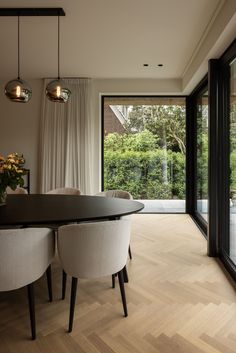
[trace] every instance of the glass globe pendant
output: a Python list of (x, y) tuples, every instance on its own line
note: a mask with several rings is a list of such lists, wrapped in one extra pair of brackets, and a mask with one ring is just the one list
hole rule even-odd
[(66, 86), (64, 81), (62, 79), (58, 78), (57, 80), (54, 80), (49, 83), (46, 88), (46, 95), (49, 100), (53, 102), (56, 102), (63, 103), (67, 102), (70, 96), (71, 92)]
[(32, 93), (32, 92), (31, 88), (27, 82), (19, 78), (18, 79), (12, 80), (7, 83), (5, 87), (5, 94), (11, 101), (16, 102), (21, 102), (25, 103), (27, 102), (31, 99)]
[(60, 30), (59, 15), (58, 17), (58, 79), (54, 80), (50, 82), (49, 83), (46, 88), (46, 92), (45, 92), (48, 99), (53, 102), (66, 103), (68, 100), (70, 96), (71, 92), (66, 86), (65, 82), (60, 78), (60, 59), (59, 61), (60, 55)]
[(6, 84), (5, 89), (5, 94), (7, 98), (14, 102), (18, 102), (27, 103), (31, 98), (32, 94), (32, 90), (28, 83), (20, 78), (20, 52), (19, 48), (20, 48), (19, 42), (20, 36), (20, 28), (19, 15), (18, 17), (18, 78), (10, 81)]

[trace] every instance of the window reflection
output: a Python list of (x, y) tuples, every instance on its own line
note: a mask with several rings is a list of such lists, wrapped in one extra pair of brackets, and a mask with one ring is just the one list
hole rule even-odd
[(236, 58), (230, 65), (230, 232), (229, 255), (232, 260), (236, 265)]
[(197, 211), (202, 217), (206, 221), (208, 221), (208, 92), (207, 90), (198, 97), (197, 106), (197, 172), (196, 170), (197, 180), (196, 186), (197, 188)]

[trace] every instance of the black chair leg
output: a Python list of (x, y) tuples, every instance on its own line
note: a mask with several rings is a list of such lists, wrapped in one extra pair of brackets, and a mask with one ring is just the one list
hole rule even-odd
[(75, 303), (76, 299), (76, 295), (78, 279), (74, 277), (72, 277), (71, 292), (70, 308), (69, 323), (69, 327), (68, 332), (72, 332), (73, 323), (74, 313)]
[(31, 330), (32, 340), (35, 340), (36, 338), (36, 331), (35, 314), (35, 309), (34, 292), (34, 287), (32, 282), (31, 284), (27, 285), (28, 294), (28, 298), (29, 308), (30, 316)]
[(62, 276), (62, 300), (63, 300), (65, 299), (66, 289), (67, 275), (63, 269)]
[(127, 283), (129, 282), (128, 275), (127, 271), (126, 266), (124, 266), (123, 271), (124, 282)]
[(129, 246), (129, 249), (128, 249), (130, 261), (132, 259), (132, 255), (130, 245)]
[(115, 288), (115, 274), (112, 274), (112, 288)]
[(122, 300), (124, 312), (124, 316), (127, 317), (128, 315), (128, 313), (126, 301), (125, 289), (124, 282), (123, 270), (122, 270), (118, 272), (119, 283), (120, 289)]
[(46, 271), (47, 280), (48, 292), (49, 297), (49, 301), (52, 302), (53, 298), (52, 289), (52, 280), (51, 269), (51, 265), (49, 265)]

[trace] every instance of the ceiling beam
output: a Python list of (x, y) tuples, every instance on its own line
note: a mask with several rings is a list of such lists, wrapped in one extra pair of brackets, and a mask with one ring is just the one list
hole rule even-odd
[(63, 8), (0, 8), (0, 16), (65, 16), (65, 13)]

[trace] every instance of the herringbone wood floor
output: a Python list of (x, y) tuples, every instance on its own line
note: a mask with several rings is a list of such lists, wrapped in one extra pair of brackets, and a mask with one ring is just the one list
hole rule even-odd
[(26, 293), (24, 289), (0, 294), (0, 353), (117, 353), (219, 353), (236, 353), (236, 297), (234, 285), (226, 275), (217, 260), (206, 256), (206, 241), (188, 215), (143, 215), (133, 215), (132, 247), (133, 259), (127, 264), (130, 280), (126, 287), (129, 314), (128, 318), (123, 318), (123, 314), (118, 285), (114, 291), (111, 287), (111, 278), (90, 281), (82, 280), (79, 285), (73, 334), (67, 334), (69, 299), (69, 289), (65, 301), (60, 301), (61, 270), (57, 261), (53, 264), (54, 298), (53, 303), (48, 303), (45, 277), (36, 283), (36, 312), (38, 337), (36, 341), (31, 341)]

